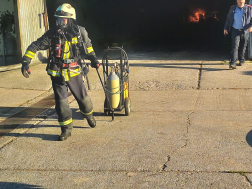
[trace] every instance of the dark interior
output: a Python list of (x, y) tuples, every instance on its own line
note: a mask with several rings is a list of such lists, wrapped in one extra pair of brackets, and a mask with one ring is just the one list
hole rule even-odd
[(70, 3), (76, 10), (78, 24), (86, 28), (92, 41), (94, 47), (102, 49), (106, 46), (114, 43), (123, 44), (125, 49), (131, 49), (136, 50), (144, 47), (153, 49), (177, 51), (183, 49), (191, 49), (221, 51), (228, 52), (230, 48), (230, 36), (224, 37), (223, 30), (227, 14), (230, 6), (236, 4), (236, 0), (213, 0), (209, 1), (199, 0), (136, 0), (132, 1), (104, 0), (73, 0), (69, 1), (57, 0), (53, 1), (47, 0), (48, 15), (50, 27), (55, 25), (54, 13), (57, 7), (63, 3)]

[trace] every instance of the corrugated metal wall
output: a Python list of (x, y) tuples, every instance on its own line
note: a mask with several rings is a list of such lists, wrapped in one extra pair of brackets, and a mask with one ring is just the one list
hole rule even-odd
[[(17, 0), (18, 17), (19, 21), (19, 26), (20, 40), (21, 52), (23, 56), (28, 46), (34, 41), (38, 38), (45, 33), (46, 30), (44, 24), (44, 20), (43, 16), (44, 10), (44, 0)], [(33, 61), (37, 61), (40, 60), (47, 58), (47, 51), (39, 51), (34, 58)]]

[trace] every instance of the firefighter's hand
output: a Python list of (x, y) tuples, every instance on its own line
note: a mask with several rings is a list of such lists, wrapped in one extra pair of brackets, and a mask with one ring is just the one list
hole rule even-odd
[(228, 35), (228, 31), (226, 30), (224, 30), (224, 35)]
[(29, 78), (29, 75), (31, 74), (30, 67), (29, 69), (30, 60), (26, 59), (28, 58), (23, 58), (22, 63), (21, 71), (24, 77)]
[(91, 67), (94, 68), (98, 69), (100, 65), (99, 61), (96, 59), (92, 61), (91, 62)]
[(249, 32), (252, 32), (252, 27), (249, 27), (248, 31), (249, 29)]

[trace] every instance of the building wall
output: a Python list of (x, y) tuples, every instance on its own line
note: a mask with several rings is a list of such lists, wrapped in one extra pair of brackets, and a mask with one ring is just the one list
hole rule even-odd
[(17, 52), (17, 40), (15, 28), (14, 15), (14, 5), (13, 1), (7, 0), (1, 0), (0, 13), (0, 66), (2, 65), (6, 65), (11, 64), (16, 60)]
[[(43, 13), (45, 12), (44, 7), (44, 0), (17, 0), (18, 19), (19, 23), (18, 22), (19, 27), (20, 43), (21, 53), (23, 56), (27, 48), (32, 42), (36, 40), (45, 33), (46, 29), (44, 24), (44, 20)], [(47, 57), (47, 51), (37, 51), (36, 55), (32, 61), (44, 61)]]

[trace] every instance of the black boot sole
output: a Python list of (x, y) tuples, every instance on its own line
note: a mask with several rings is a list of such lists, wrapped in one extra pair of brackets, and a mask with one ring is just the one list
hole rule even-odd
[(236, 69), (236, 66), (230, 65), (229, 64), (229, 68), (233, 70), (234, 69)]
[(67, 139), (67, 138), (71, 136), (71, 133), (67, 133), (69, 134), (61, 134), (58, 139), (58, 141), (63, 141)]
[(91, 119), (87, 119), (87, 121), (90, 127), (93, 128), (96, 126), (96, 120), (92, 117)]

